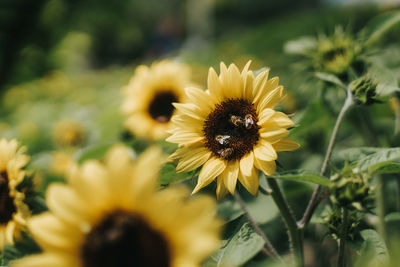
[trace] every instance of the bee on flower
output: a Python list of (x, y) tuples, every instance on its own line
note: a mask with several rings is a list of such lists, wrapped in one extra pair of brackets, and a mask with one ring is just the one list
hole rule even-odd
[(217, 183), (217, 195), (220, 199), (229, 192), (233, 195), (238, 181), (253, 195), (257, 195), (259, 186), (259, 170), (270, 176), (276, 172), (277, 151), (289, 151), (297, 149), (299, 145), (287, 137), (289, 133), (288, 129), (295, 123), (284, 113), (278, 112), (273, 109), (283, 97), (283, 87), (279, 85), (279, 79), (276, 77), (268, 79), (269, 70), (263, 71), (256, 76), (249, 70), (250, 62), (248, 62), (242, 71), (232, 64), (227, 68), (223, 62), (220, 66), (220, 76), (211, 67), (208, 76), (208, 87), (206, 91), (192, 87), (186, 88), (186, 94), (189, 99), (188, 103), (174, 103), (178, 113), (172, 117), (173, 129), (169, 131), (171, 135), (167, 141), (179, 144), (179, 149), (170, 156), (170, 160), (178, 160), (177, 172), (187, 172), (202, 166), (193, 194), (216, 179)]

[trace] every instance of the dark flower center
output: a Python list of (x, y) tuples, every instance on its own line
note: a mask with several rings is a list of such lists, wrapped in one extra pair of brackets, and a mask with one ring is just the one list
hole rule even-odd
[(170, 253), (167, 242), (161, 233), (153, 229), (138, 215), (128, 212), (120, 210), (116, 210), (109, 214), (87, 234), (81, 252), (84, 267), (136, 267), (171, 267), (171, 262)]
[(10, 196), (9, 186), (8, 175), (6, 171), (2, 171), (4, 172), (0, 172), (0, 225), (2, 224), (4, 225), (8, 223), (8, 222), (12, 220), (12, 216), (16, 211), (16, 207), (14, 203), (14, 198)]
[(253, 149), (259, 139), (259, 127), (257, 124), (257, 114), (254, 105), (243, 99), (229, 99), (216, 105), (214, 110), (207, 117), (203, 126), (203, 132), (206, 138), (206, 147), (216, 156), (226, 160), (233, 160), (241, 158)]
[(158, 122), (162, 123), (166, 123), (169, 122), (174, 110), (172, 103), (177, 102), (178, 102), (178, 98), (173, 92), (169, 91), (165, 90), (167, 91), (162, 91), (155, 94), (149, 105), (148, 111), (151, 117)]

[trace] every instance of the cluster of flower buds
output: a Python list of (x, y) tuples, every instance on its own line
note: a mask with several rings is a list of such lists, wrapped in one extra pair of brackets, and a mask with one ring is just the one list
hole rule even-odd
[(343, 170), (331, 177), (330, 196), (332, 203), (337, 206), (346, 208), (352, 210), (356, 209), (357, 211), (369, 210), (372, 206), (374, 202), (373, 196), (374, 190), (369, 184), (367, 175), (361, 172), (357, 169), (352, 169), (347, 163)]

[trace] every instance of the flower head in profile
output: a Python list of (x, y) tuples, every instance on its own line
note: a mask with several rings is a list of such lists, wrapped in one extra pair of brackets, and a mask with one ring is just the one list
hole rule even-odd
[(171, 125), (170, 120), (175, 111), (175, 107), (171, 104), (175, 102), (182, 103), (185, 99), (184, 88), (190, 85), (190, 71), (188, 67), (182, 64), (166, 60), (154, 63), (149, 67), (142, 65), (137, 68), (134, 75), (127, 86), (124, 87), (125, 99), (121, 110), (126, 114), (125, 127), (133, 134), (139, 137), (152, 140), (162, 139), (167, 135), (167, 131)]
[(278, 112), (273, 109), (283, 96), (283, 87), (279, 85), (279, 78), (268, 79), (268, 70), (263, 71), (255, 77), (252, 71), (248, 71), (250, 61), (241, 72), (232, 64), (228, 68), (221, 62), (219, 77), (211, 67), (208, 77), (208, 90), (204, 91), (196, 88), (187, 88), (186, 93), (190, 101), (183, 104), (174, 104), (178, 111), (173, 117), (174, 128), (170, 131), (171, 135), (167, 141), (179, 144), (179, 149), (170, 156), (171, 160), (179, 160), (177, 167), (177, 172), (187, 172), (202, 166), (194, 193), (217, 179), (217, 197), (223, 197), (228, 191), (233, 195), (238, 180), (253, 195), (258, 194), (259, 180), (259, 169), (267, 175), (275, 173), (276, 167), (277, 151), (292, 151), (300, 146), (286, 136), (289, 134), (288, 128), (294, 124), (285, 113)]
[(51, 184), (46, 194), (46, 202), (50, 211), (31, 218), (28, 224), (34, 238), (44, 251), (40, 254), (33, 255), (14, 262), (12, 266), (31, 267), (72, 267), (138, 266), (145, 267), (195, 267), (220, 245), (218, 235), (220, 223), (215, 217), (215, 202), (210, 198), (201, 196), (187, 201), (188, 192), (182, 188), (168, 188), (157, 192), (157, 175), (161, 159), (159, 150), (151, 148), (134, 161), (125, 146), (115, 146), (106, 156), (104, 163), (93, 160), (85, 162), (81, 167), (76, 166), (70, 171), (67, 184)]
[(23, 201), (25, 197), (25, 194), (19, 190), (19, 186), (25, 177), (25, 171), (21, 169), (27, 164), (29, 157), (24, 154), (26, 147), (19, 147), (18, 141), (14, 140), (8, 141), (4, 139), (0, 139), (0, 252), (6, 244), (13, 244), (15, 238), (19, 237), (21, 230), (25, 229), (26, 221), (30, 213), (29, 214), (29, 209)]

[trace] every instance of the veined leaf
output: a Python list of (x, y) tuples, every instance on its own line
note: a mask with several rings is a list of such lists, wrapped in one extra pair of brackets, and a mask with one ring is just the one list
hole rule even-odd
[(370, 171), (376, 174), (385, 174), (400, 173), (400, 163), (394, 162), (386, 162), (379, 164), (375, 165), (373, 169)]
[(366, 45), (370, 45), (379, 40), (388, 30), (395, 25), (400, 22), (400, 12), (398, 11), (391, 11), (393, 12), (388, 12), (377, 16), (374, 18), (362, 29), (361, 34), (363, 38), (366, 42)]
[[(400, 148), (381, 148), (374, 153), (367, 156), (357, 161), (356, 166), (360, 168), (360, 170), (364, 171), (368, 170), (372, 171), (379, 170), (379, 168), (383, 168), (385, 164), (391, 163), (392, 161), (399, 160), (400, 158)], [(392, 166), (393, 168), (397, 168), (398, 167)]]
[(303, 182), (308, 182), (325, 186), (329, 186), (330, 184), (330, 180), (323, 176), (316, 174), (303, 171), (297, 171), (299, 172), (291, 173), (282, 173), (271, 176), (272, 178), (281, 179)]
[(245, 263), (255, 256), (260, 250), (264, 246), (264, 242), (261, 236), (256, 233), (250, 225), (249, 223), (245, 223), (235, 235), (229, 240), (227, 244), (223, 249), (223, 253), (220, 253), (221, 257), (218, 262), (217, 267), (228, 267), (239, 266)]
[(361, 240), (349, 242), (350, 247), (351, 247), (361, 256), (355, 265), (356, 266), (381, 266), (387, 264), (389, 260), (389, 256), (387, 248), (385, 243), (376, 231), (371, 229), (367, 229), (360, 232)]
[(318, 78), (324, 81), (335, 84), (343, 88), (346, 88), (346, 85), (336, 76), (332, 74), (328, 73), (320, 72), (316, 72), (315, 75)]

